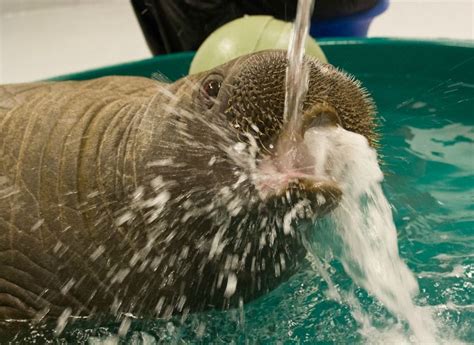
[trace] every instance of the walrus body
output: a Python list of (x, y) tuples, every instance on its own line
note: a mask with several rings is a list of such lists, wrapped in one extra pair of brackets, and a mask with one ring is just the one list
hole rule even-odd
[[(277, 151), (286, 129), (283, 117), (286, 58), (284, 52), (268, 51), (243, 57), (208, 72), (187, 77), (173, 84), (163, 84), (150, 79), (134, 77), (111, 77), (79, 82), (49, 82), (0, 86), (0, 320), (15, 319), (40, 320), (44, 318), (73, 315), (114, 315), (132, 313), (137, 316), (167, 316), (213, 308), (229, 308), (247, 302), (274, 288), (297, 270), (305, 255), (301, 237), (305, 226), (337, 205), (338, 189), (330, 184), (314, 183), (302, 175), (293, 175), (282, 186), (264, 195), (254, 177), (260, 163), (283, 160)], [(373, 139), (373, 109), (370, 101), (356, 82), (330, 66), (308, 58), (311, 79), (303, 110), (316, 120), (324, 111), (310, 109), (332, 109), (342, 126)], [(297, 159), (285, 158), (298, 170), (310, 169)], [(313, 196), (318, 193), (325, 196), (326, 204), (315, 205)], [(297, 203), (299, 207), (288, 228), (288, 213)]]

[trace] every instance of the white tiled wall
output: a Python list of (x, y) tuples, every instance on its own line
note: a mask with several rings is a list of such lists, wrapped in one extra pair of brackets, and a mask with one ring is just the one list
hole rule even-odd
[[(149, 57), (150, 54), (131, 7), (129, 0), (0, 0), (0, 82), (4, 83), (30, 81), (67, 73), (133, 60)], [(383, 15), (374, 20), (368, 36), (439, 38), (474, 39), (474, 0), (391, 0), (391, 6)]]

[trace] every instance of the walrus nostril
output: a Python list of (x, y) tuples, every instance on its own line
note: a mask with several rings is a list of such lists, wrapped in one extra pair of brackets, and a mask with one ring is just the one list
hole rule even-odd
[(320, 127), (339, 126), (341, 125), (341, 121), (338, 115), (336, 110), (331, 106), (323, 103), (324, 104), (317, 104), (304, 113), (303, 118), (303, 123), (302, 127), (303, 133), (312, 128)]

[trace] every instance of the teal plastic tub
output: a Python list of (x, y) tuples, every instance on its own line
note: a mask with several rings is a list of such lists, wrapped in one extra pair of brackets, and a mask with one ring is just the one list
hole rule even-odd
[[(472, 81), (474, 77), (473, 61), (474, 51), (474, 41), (422, 41), (378, 38), (370, 39), (322, 39), (318, 41), (331, 63), (363, 79), (363, 76), (392, 75), (396, 78), (403, 79), (407, 76), (429, 76), (436, 79), (451, 78), (458, 78)], [(52, 80), (81, 80), (95, 78), (108, 75), (129, 75), (151, 77), (152, 73), (160, 72), (173, 81), (187, 75), (194, 52), (184, 52), (154, 57), (149, 59), (131, 62), (52, 78)]]

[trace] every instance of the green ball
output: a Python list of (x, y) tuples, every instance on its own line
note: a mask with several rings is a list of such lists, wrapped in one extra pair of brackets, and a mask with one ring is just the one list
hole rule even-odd
[[(212, 33), (203, 43), (198, 50), (191, 64), (190, 70), (190, 74), (197, 73), (208, 70), (220, 65), (240, 56), (254, 52), (270, 49), (282, 49), (287, 50), (291, 35), (293, 23), (285, 22), (274, 18), (270, 16), (246, 16), (230, 22), (221, 27)], [(305, 47), (305, 54), (313, 56), (324, 62), (327, 62), (326, 56), (313, 38), (308, 37)]]

